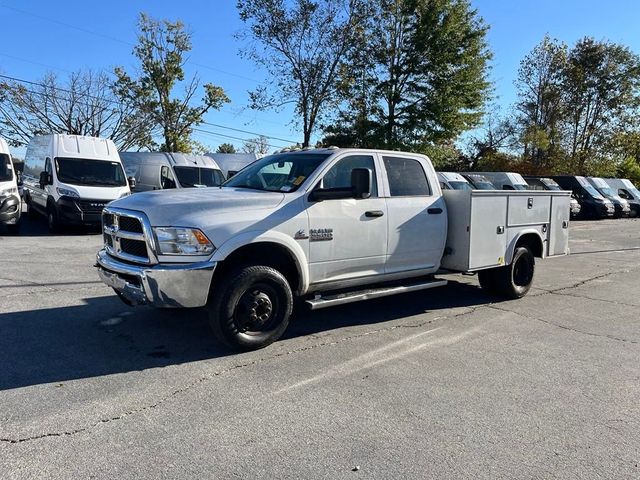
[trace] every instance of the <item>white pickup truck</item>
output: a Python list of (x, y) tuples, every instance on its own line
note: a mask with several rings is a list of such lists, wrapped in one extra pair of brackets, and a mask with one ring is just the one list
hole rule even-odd
[(435, 277), (435, 273), (478, 272), (479, 284), (491, 294), (515, 299), (527, 294), (534, 277), (535, 258), (568, 254), (569, 191), (441, 191), (431, 160), (423, 155), (390, 151), (331, 148), (272, 154), (250, 165), (220, 187), (139, 193), (110, 203), (103, 212), (104, 247), (97, 255), (98, 275), (129, 305), (148, 304), (158, 307), (206, 307), (214, 333), (222, 342), (245, 349), (262, 348), (279, 338), (285, 330), (297, 298), (313, 309), (446, 285), (446, 281)]

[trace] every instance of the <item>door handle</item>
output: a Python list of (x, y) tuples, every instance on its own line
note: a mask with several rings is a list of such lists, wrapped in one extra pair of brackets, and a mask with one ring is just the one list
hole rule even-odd
[(441, 214), (443, 211), (443, 209), (438, 207), (436, 208), (428, 208), (427, 212), (429, 213), (427, 214)]
[(384, 214), (384, 212), (380, 210), (375, 210), (371, 211), (366, 211), (365, 213), (365, 217), (372, 218), (378, 217), (382, 217)]

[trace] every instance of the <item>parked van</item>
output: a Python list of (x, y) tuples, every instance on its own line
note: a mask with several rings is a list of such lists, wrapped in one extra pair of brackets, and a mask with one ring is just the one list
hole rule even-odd
[(615, 217), (626, 217), (630, 216), (630, 206), (628, 202), (617, 194), (606, 182), (603, 178), (595, 177), (588, 177), (588, 181), (597, 189), (599, 193), (612, 202), (615, 208)]
[(601, 195), (588, 181), (585, 177), (579, 176), (553, 176), (552, 178), (563, 190), (571, 190), (574, 196), (581, 205), (581, 216), (592, 218), (605, 218), (614, 216), (615, 210), (612, 202)]
[(226, 179), (228, 179), (244, 168), (257, 160), (257, 156), (254, 154), (234, 153), (236, 154), (220, 153), (207, 153), (206, 156), (211, 157), (222, 171)]
[(626, 179), (604, 179), (614, 192), (616, 192), (622, 198), (629, 202), (631, 209), (631, 214), (634, 216), (640, 216), (640, 192), (630, 180)]
[(471, 185), (474, 189), (481, 190), (495, 190), (496, 188), (484, 175), (473, 173), (463, 173), (462, 175)]
[(10, 233), (16, 233), (19, 229), (22, 206), (18, 186), (18, 176), (13, 163), (8, 144), (4, 139), (0, 138), (0, 225), (4, 225)]
[[(525, 181), (529, 184), (530, 188), (536, 190), (552, 190), (557, 191), (562, 189), (553, 179), (546, 177), (524, 176)], [(581, 211), (581, 206), (572, 193), (570, 200), (570, 214), (571, 218), (578, 218)]]
[(461, 175), (457, 173), (449, 172), (437, 172), (438, 182), (439, 180), (440, 185), (443, 190), (472, 190), (471, 184)]
[(221, 170), (213, 159), (207, 156), (178, 153), (148, 152), (120, 152), (120, 156), (127, 175), (135, 178), (135, 192), (154, 190), (178, 188), (207, 187), (219, 186), (224, 182), (225, 178)]
[(491, 182), (497, 190), (528, 190), (528, 185), (520, 174), (511, 172), (465, 172), (465, 174), (481, 175)]
[(57, 231), (62, 224), (97, 225), (101, 223), (102, 208), (111, 201), (130, 194), (129, 184), (115, 145), (111, 140), (101, 138), (62, 134), (52, 134), (33, 137), (28, 145), (25, 160), (24, 181), (25, 201), (31, 214), (37, 212), (46, 216), (50, 231)]

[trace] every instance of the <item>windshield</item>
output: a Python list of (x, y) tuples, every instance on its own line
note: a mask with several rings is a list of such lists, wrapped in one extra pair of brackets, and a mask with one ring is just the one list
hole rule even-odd
[(603, 199), (602, 195), (593, 187), (590, 185), (582, 187), (595, 199)]
[(265, 157), (249, 165), (224, 183), (224, 187), (246, 188), (265, 191), (278, 192), (294, 192), (303, 183), (330, 154), (311, 153), (307, 154), (295, 153), (282, 153)]
[(477, 181), (475, 181), (474, 184), (476, 188), (476, 189), (483, 190), (494, 190), (495, 188), (493, 184), (489, 182)]
[(8, 154), (0, 154), (0, 181), (11, 181), (13, 178), (13, 172), (11, 163), (10, 158)]
[(545, 186), (546, 186), (548, 190), (561, 190), (560, 186), (553, 180), (548, 178), (541, 179), (541, 181)]
[(639, 191), (635, 188), (629, 188), (628, 191), (633, 195), (636, 200), (640, 199), (640, 191)]
[(450, 181), (449, 183), (451, 187), (455, 190), (472, 190), (472, 189), (469, 183), (465, 182), (457, 181)]
[(598, 190), (602, 195), (608, 198), (613, 198), (617, 197), (611, 189), (610, 187), (599, 187)]
[(77, 185), (94, 186), (123, 186), (127, 185), (126, 178), (122, 166), (119, 162), (77, 158), (65, 158), (57, 157), (55, 161), (57, 177), (60, 182)]
[(222, 185), (224, 179), (222, 172), (216, 169), (196, 167), (174, 167), (175, 174), (180, 184), (183, 188), (200, 187), (210, 187)]
[(528, 185), (516, 184), (513, 185), (514, 189), (519, 190), (528, 190)]

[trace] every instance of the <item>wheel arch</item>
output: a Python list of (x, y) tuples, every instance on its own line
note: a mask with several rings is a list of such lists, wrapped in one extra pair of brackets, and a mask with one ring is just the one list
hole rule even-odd
[(235, 238), (233, 244), (225, 243), (214, 255), (212, 259), (218, 263), (213, 279), (213, 283), (225, 273), (236, 266), (245, 265), (260, 265), (269, 266), (281, 272), (289, 283), (295, 295), (302, 295), (308, 289), (308, 271), (306, 257), (300, 245), (292, 239), (271, 235), (264, 235), (260, 236), (250, 235), (247, 239)]
[(538, 230), (532, 229), (522, 231), (512, 239), (507, 250), (507, 257), (505, 262), (508, 266), (512, 262), (515, 252), (518, 247), (525, 246), (530, 249), (534, 257), (539, 258), (545, 258), (544, 245), (544, 240)]

